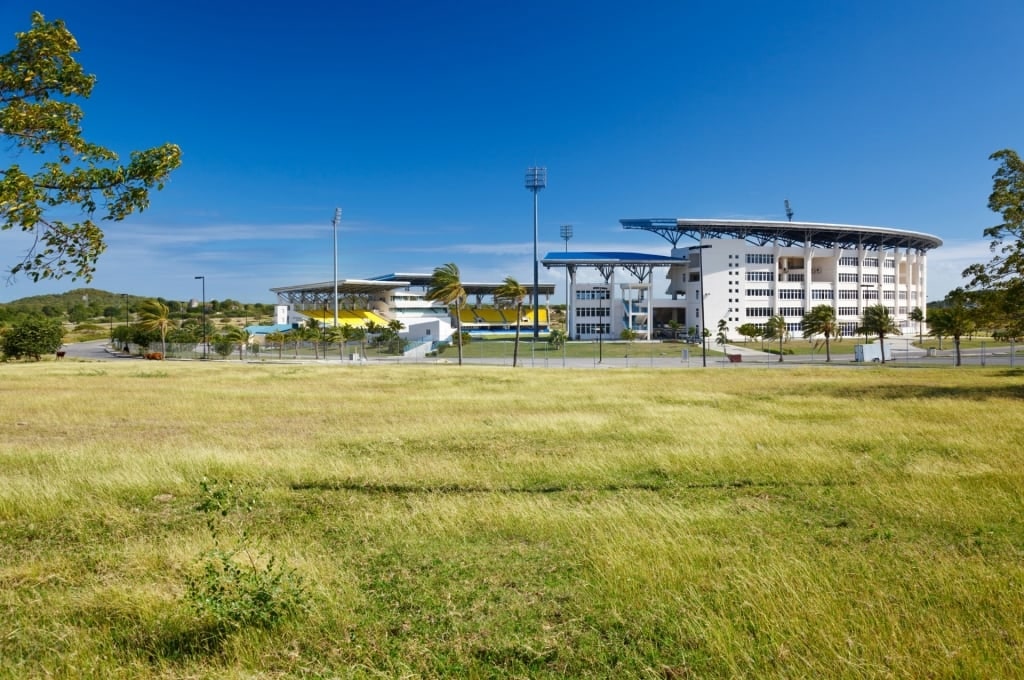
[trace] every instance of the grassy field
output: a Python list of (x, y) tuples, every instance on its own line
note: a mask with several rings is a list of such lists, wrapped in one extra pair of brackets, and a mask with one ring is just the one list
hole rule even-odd
[[(388, 677), (903, 678), (1020, 677), (1024, 654), (1024, 371), (879, 368), (840, 372), (814, 369), (719, 371), (552, 371), (446, 366), (309, 366), (134, 362), (104, 364), (67, 362), (0, 367), (0, 678)], [(258, 598), (245, 601), (242, 590), (205, 588), (259, 581)], [(237, 549), (233, 571), (216, 559), (227, 549)]]

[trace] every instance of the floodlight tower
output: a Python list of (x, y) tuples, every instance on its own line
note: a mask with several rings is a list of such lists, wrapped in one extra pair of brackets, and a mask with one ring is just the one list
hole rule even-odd
[(539, 339), (539, 271), (538, 248), (538, 192), (546, 187), (546, 167), (532, 167), (527, 169), (525, 180), (525, 187), (533, 193), (534, 220), (533, 247), (533, 313), (534, 317), (533, 330), (533, 341), (535, 346)]
[(788, 199), (785, 199), (784, 203), (785, 207), (785, 211), (788, 221), (792, 222), (794, 214)]
[(334, 318), (334, 327), (337, 328), (339, 323), (338, 300), (338, 264), (337, 241), (337, 236), (338, 226), (341, 220), (342, 214), (342, 209), (337, 206), (333, 220), (333, 246), (334, 254), (333, 258), (334, 262), (334, 302), (333, 306)]

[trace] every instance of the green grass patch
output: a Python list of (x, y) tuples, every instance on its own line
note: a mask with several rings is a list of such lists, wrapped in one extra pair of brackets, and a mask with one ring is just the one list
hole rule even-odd
[(492, 367), (419, 365), (370, 367), (171, 362), (143, 371), (134, 362), (97, 367), (56, 363), (0, 365), (0, 612), (0, 677), (760, 677), (1015, 677), (1024, 659), (1024, 372), (1011, 370), (751, 368), (740, 371), (521, 371)]

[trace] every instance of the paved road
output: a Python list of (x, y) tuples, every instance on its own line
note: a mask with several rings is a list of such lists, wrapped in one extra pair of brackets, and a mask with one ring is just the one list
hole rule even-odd
[(138, 359), (141, 357), (135, 356), (130, 356), (120, 353), (112, 353), (107, 351), (108, 341), (104, 340), (93, 341), (68, 344), (62, 347), (68, 358), (95, 360), (121, 360)]

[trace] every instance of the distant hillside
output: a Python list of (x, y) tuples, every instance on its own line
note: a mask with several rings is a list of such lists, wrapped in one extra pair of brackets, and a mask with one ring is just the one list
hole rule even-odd
[[(0, 304), (0, 323), (13, 321), (25, 315), (41, 315), (73, 322), (79, 322), (94, 319), (124, 320), (142, 300), (152, 299), (146, 296), (116, 293), (93, 288), (79, 288), (62, 293), (31, 296)], [(253, 317), (272, 314), (273, 305), (258, 303), (244, 303), (228, 299), (222, 301), (207, 300), (208, 313)], [(168, 306), (172, 315), (200, 313), (198, 308), (190, 309), (187, 301), (170, 300), (158, 297), (156, 298)]]

